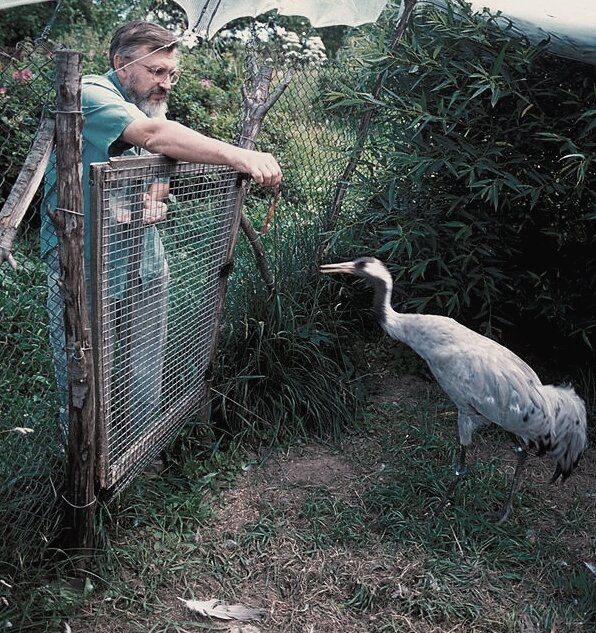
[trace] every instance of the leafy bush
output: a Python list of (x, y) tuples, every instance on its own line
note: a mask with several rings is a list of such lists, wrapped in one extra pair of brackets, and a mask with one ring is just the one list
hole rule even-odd
[(183, 47), (181, 62), (183, 74), (180, 82), (172, 92), (170, 98), (170, 117), (204, 134), (228, 141), (233, 140), (237, 130), (241, 95), (240, 89), (243, 79), (242, 59), (229, 53), (218, 55), (208, 48), (198, 47), (188, 50)]
[[(362, 57), (371, 84), (380, 73), (384, 76), (384, 90), (378, 103), (359, 91), (337, 99), (339, 105), (375, 105), (375, 124), (361, 176), (371, 200), (350, 237), (354, 241), (352, 252), (372, 251), (389, 262), (396, 277), (408, 286), (407, 309), (445, 313), (472, 321), (486, 331), (499, 330), (508, 324), (540, 326), (542, 332), (593, 347), (596, 339), (596, 244), (593, 203), (596, 192), (594, 128), (596, 124), (595, 67), (551, 56), (498, 26), (489, 15), (474, 16), (463, 2), (456, 2), (456, 9), (440, 10), (428, 8), (418, 13), (395, 53), (388, 53), (386, 41)], [(386, 35), (394, 29), (396, 15), (387, 15)]]

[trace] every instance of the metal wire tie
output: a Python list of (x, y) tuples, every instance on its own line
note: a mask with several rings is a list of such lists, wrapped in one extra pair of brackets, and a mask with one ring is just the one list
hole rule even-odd
[(64, 208), (56, 207), (55, 206), (54, 211), (62, 211), (66, 213), (71, 213), (69, 214), (77, 215), (83, 217), (84, 215), (84, 213), (83, 213), (68, 209)]

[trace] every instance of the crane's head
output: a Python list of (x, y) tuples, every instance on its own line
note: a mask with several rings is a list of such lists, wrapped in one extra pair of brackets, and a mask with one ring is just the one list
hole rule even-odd
[(375, 258), (371, 257), (361, 257), (352, 261), (332, 264), (325, 264), (320, 267), (321, 273), (348, 273), (360, 277), (368, 279), (372, 281), (377, 280), (383, 281), (387, 286), (391, 287), (391, 276), (384, 264)]

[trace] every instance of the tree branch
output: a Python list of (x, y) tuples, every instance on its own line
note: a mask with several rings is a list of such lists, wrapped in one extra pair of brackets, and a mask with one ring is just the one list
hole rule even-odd
[[(374, 105), (369, 105), (363, 113), (358, 127), (356, 144), (348, 163), (336, 186), (334, 199), (325, 228), (325, 233), (330, 233), (336, 226), (347, 190), (361, 157), (368, 134), (369, 129), (374, 112)], [(417, 0), (403, 0), (401, 14), (396, 26), (389, 48), (389, 53), (393, 53), (399, 44), (406, 29)], [(378, 101), (383, 87), (384, 76), (381, 72), (376, 80), (371, 93), (372, 101)], [(315, 260), (318, 266), (323, 256), (327, 243), (324, 239), (320, 246)]]
[[(239, 142), (239, 146), (253, 149), (256, 143), (256, 139), (261, 129), (264, 118), (269, 110), (283, 93), (293, 78), (294, 70), (289, 69), (270, 95), (269, 90), (272, 78), (272, 61), (267, 59), (258, 70), (252, 95), (249, 95), (245, 85), (242, 91), (244, 99), (244, 120)], [(260, 234), (254, 227), (243, 210), (241, 216), (241, 226), (250, 243), (254, 253), (258, 270), (271, 295), (276, 294), (275, 281), (266, 257)]]

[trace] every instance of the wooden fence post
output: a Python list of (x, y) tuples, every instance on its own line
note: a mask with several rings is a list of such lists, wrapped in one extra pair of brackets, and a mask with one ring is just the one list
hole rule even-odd
[(69, 395), (69, 428), (66, 491), (66, 546), (75, 550), (84, 558), (90, 556), (94, 541), (93, 522), (96, 502), (95, 489), (95, 459), (96, 455), (94, 369), (86, 294), (84, 258), (82, 166), (81, 59), (81, 53), (69, 50), (56, 51), (56, 87), (57, 97), (56, 120), (57, 207), (52, 216), (58, 233), (62, 296), (64, 300), (64, 327), (67, 356)]

